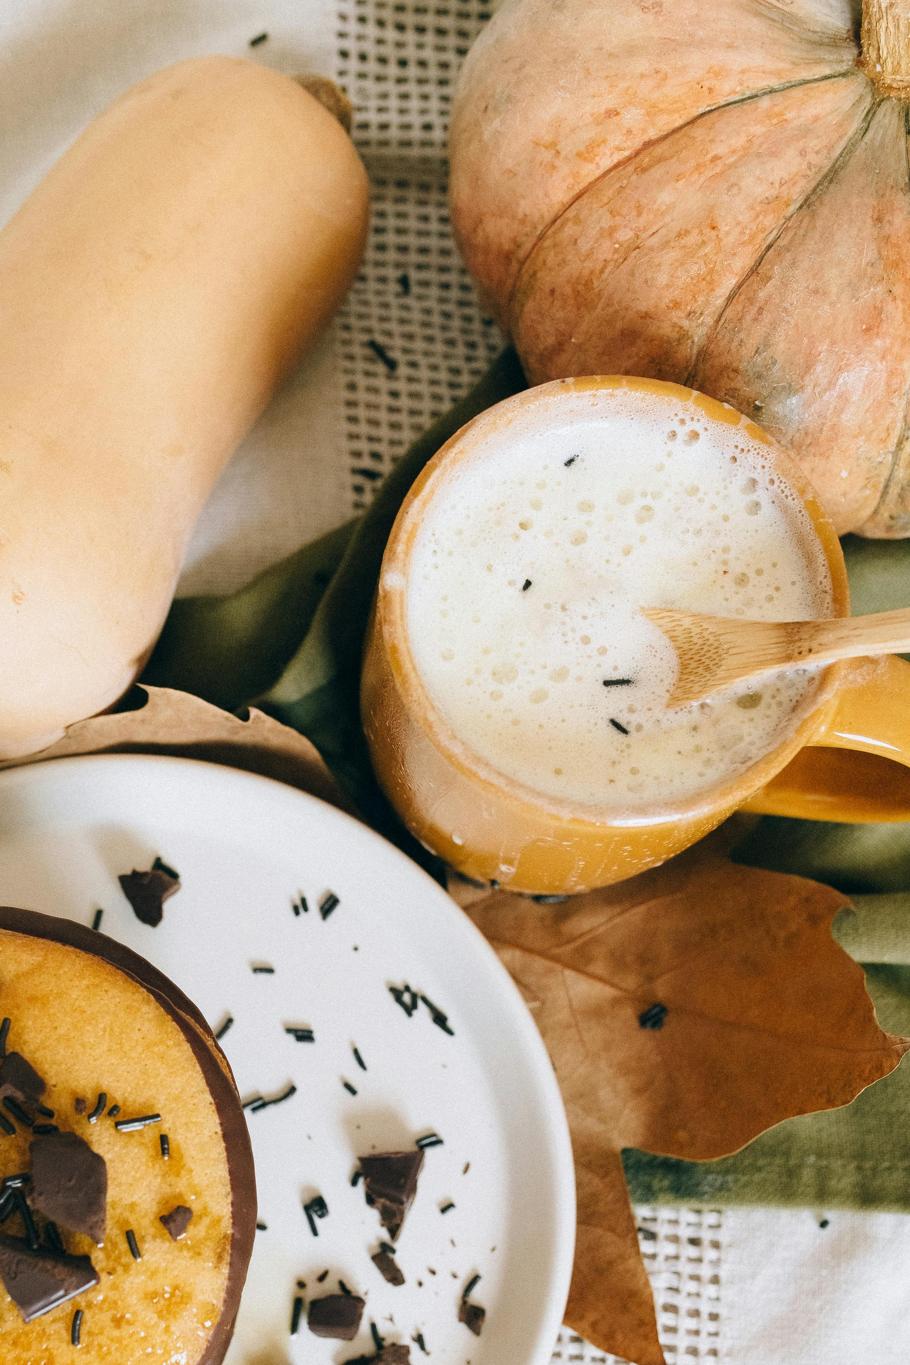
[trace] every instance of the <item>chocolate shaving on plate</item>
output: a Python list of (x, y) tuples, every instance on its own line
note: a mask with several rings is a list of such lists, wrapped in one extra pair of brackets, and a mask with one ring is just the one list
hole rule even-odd
[(97, 1284), (99, 1278), (89, 1258), (85, 1256), (62, 1255), (42, 1249), (32, 1250), (26, 1241), (0, 1234), (0, 1279), (27, 1324)]
[(412, 1365), (409, 1345), (403, 1344), (389, 1344), (377, 1353), (369, 1356), (362, 1356), (346, 1361), (342, 1365)]
[(353, 1340), (359, 1330), (365, 1305), (364, 1298), (348, 1293), (339, 1293), (311, 1300), (308, 1309), (307, 1324), (310, 1332), (317, 1337), (348, 1341)]
[(480, 1336), (483, 1329), (486, 1314), (486, 1310), (482, 1307), (463, 1299), (459, 1307), (458, 1319), (476, 1336)]
[(104, 1240), (106, 1219), (107, 1185), (107, 1168), (104, 1158), (79, 1136), (68, 1132), (52, 1132), (34, 1138), (30, 1145), (32, 1180), (28, 1198), (31, 1207), (49, 1219), (73, 1232), (83, 1233), (99, 1244)]
[(390, 1284), (397, 1287), (405, 1284), (405, 1277), (400, 1267), (391, 1252), (383, 1247), (372, 1256), (371, 1260), (385, 1280)]
[(157, 857), (151, 868), (144, 871), (136, 870), (118, 877), (119, 883), (137, 918), (143, 923), (154, 928), (162, 922), (164, 902), (181, 888), (178, 873)]
[(368, 1204), (376, 1207), (382, 1224), (387, 1230), (392, 1241), (396, 1240), (416, 1194), (418, 1178), (424, 1161), (424, 1151), (416, 1148), (412, 1150), (372, 1155), (359, 1158), (359, 1167), (363, 1177), (364, 1191)]

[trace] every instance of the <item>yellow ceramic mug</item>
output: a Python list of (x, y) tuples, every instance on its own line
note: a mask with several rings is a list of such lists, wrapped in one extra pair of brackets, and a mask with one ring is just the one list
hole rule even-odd
[(774, 451), (775, 464), (803, 500), (830, 569), (835, 615), (850, 614), (846, 569), (837, 536), (802, 475), (763, 431), (727, 406), (680, 386), (622, 376), (558, 381), (508, 399), (467, 424), (433, 458), (412, 487), (400, 511), (386, 549), (366, 647), (362, 685), (362, 717), (377, 776), (392, 804), (418, 839), (463, 874), (531, 894), (568, 894), (622, 880), (666, 860), (709, 832), (739, 807), (769, 813), (843, 821), (902, 820), (910, 816), (910, 666), (894, 657), (836, 663), (822, 672), (812, 707), (779, 745), (737, 776), (655, 818), (627, 821), (587, 805), (558, 801), (519, 785), (478, 759), (452, 731), (426, 691), (409, 649), (406, 610), (410, 556), (428, 501), (442, 494), (450, 471), (484, 439), (530, 404), (552, 404), (555, 427), (561, 395), (618, 387), (667, 396), (694, 407), (702, 417), (739, 428)]

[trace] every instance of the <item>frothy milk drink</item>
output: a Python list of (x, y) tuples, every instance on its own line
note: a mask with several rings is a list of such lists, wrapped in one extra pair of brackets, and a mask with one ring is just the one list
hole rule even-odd
[(775, 467), (771, 450), (740, 426), (721, 422), (670, 394), (615, 388), (567, 399), (557, 429), (535, 422), (534, 410), (491, 432), (455, 469), (425, 512), (412, 546), (406, 604), (408, 644), (422, 684), (446, 726), (486, 764), (509, 780), (557, 802), (599, 807), (634, 821), (687, 802), (742, 772), (781, 742), (810, 705), (818, 683), (814, 672), (794, 671), (725, 691), (715, 698), (669, 710), (665, 707), (677, 671), (674, 651), (658, 628), (642, 617), (641, 607), (663, 607), (754, 619), (786, 620), (824, 616), (832, 610), (832, 586), (826, 559), (803, 504)]

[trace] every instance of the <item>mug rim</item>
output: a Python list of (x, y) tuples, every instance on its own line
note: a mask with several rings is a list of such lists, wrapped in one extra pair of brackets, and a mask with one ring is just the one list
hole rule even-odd
[(729, 405), (689, 387), (668, 381), (621, 375), (575, 377), (550, 381), (505, 398), (468, 421), (441, 446), (417, 476), (399, 508), (382, 557), (375, 610), (382, 623), (392, 677), (413, 722), (446, 760), (498, 800), (504, 795), (559, 820), (600, 827), (629, 828), (671, 825), (736, 808), (760, 790), (823, 730), (851, 661), (838, 661), (821, 669), (815, 694), (795, 729), (743, 771), (691, 797), (642, 811), (618, 814), (615, 807), (558, 797), (521, 782), (478, 754), (455, 733), (421, 678), (410, 648), (406, 604), (409, 562), (421, 521), (422, 509), (434, 498), (439, 483), (457, 462), (474, 454), (473, 440), (515, 413), (554, 399), (618, 388), (661, 395), (696, 405), (712, 420), (738, 427), (773, 453), (774, 460), (805, 508), (824, 554), (831, 578), (833, 617), (850, 616), (849, 588), (845, 563), (838, 536), (813, 487), (791, 455), (761, 427)]

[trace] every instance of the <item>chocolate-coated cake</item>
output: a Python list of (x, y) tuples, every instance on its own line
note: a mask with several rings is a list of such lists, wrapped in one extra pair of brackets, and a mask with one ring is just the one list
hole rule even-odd
[(0, 907), (0, 1338), (3, 1360), (29, 1365), (68, 1360), (75, 1346), (84, 1365), (116, 1365), (140, 1360), (146, 1365), (219, 1365), (227, 1351), (255, 1234), (256, 1206), (253, 1162), (243, 1111), (228, 1065), (201, 1013), (170, 981), (143, 959), (103, 935), (67, 920)]

